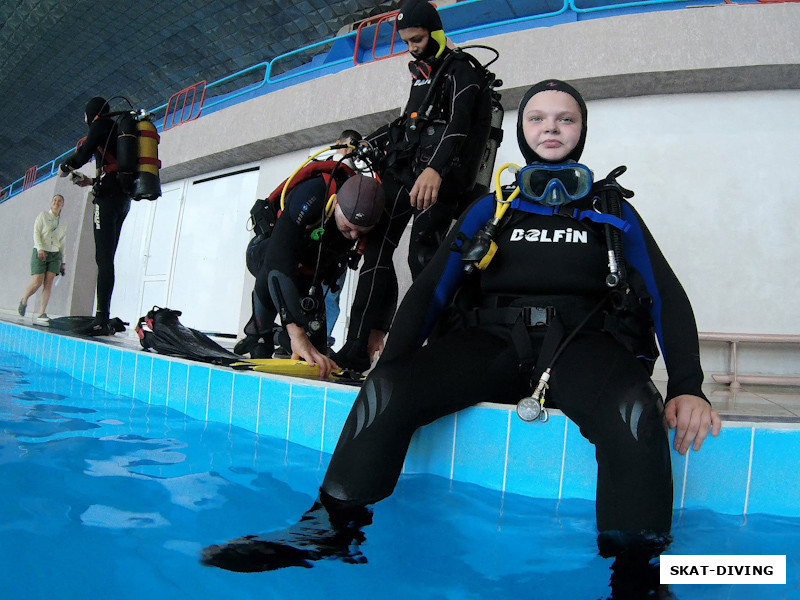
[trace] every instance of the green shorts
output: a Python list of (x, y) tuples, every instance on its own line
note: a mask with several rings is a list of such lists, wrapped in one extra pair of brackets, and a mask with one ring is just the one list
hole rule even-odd
[(38, 252), (36, 248), (34, 248), (32, 253), (31, 262), (31, 275), (43, 274), (47, 272), (58, 274), (60, 271), (62, 260), (62, 256), (61, 252), (45, 252), (46, 256), (44, 261), (39, 260), (38, 256)]

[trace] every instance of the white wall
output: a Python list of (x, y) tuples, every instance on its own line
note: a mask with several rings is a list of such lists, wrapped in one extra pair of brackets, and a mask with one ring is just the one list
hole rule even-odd
[[(800, 171), (795, 164), (800, 154), (800, 91), (779, 91), (767, 93), (706, 94), (600, 101), (591, 105), (591, 143), (587, 145), (586, 159), (602, 173), (618, 164), (628, 164), (629, 170), (621, 180), (638, 193), (633, 200), (694, 301), (699, 328), (708, 331), (737, 331), (761, 333), (800, 333), (800, 308), (792, 299), (800, 248), (795, 230), (800, 214), (796, 192), (800, 187)], [(621, 142), (616, 146), (606, 141), (615, 137)]]

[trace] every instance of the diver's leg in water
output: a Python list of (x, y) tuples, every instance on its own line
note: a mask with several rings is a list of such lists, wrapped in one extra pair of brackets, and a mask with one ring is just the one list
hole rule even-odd
[(321, 493), (319, 498), (295, 525), (281, 531), (255, 536), (248, 536), (230, 541), (222, 545), (213, 545), (204, 549), (201, 558), (203, 564), (239, 572), (262, 572), (293, 566), (312, 567), (311, 562), (325, 558), (335, 558), (352, 564), (367, 562), (357, 546), (366, 539), (360, 528), (371, 523), (372, 517), (371, 511), (365, 506), (347, 506)]
[(513, 347), (507, 339), (484, 330), (472, 329), (449, 335), (433, 342), (407, 357), (379, 364), (364, 384), (348, 416), (322, 485), (322, 490), (339, 500), (351, 503), (372, 504), (390, 495), (400, 475), (411, 438), (419, 427), (482, 401), (515, 402), (525, 392), (524, 379), (518, 372), (519, 360)]
[(657, 558), (670, 544), (673, 490), (669, 445), (663, 413), (663, 401), (645, 370), (632, 355), (613, 340), (601, 334), (578, 338), (566, 349), (553, 370), (551, 381), (551, 396), (564, 413), (579, 426), (583, 435), (595, 445), (598, 465), (597, 500), (598, 551), (603, 557), (615, 557), (610, 581), (613, 599), (655, 597), (669, 598), (668, 589), (660, 587)]
[(578, 425), (583, 435), (595, 445), (598, 464), (597, 505), (597, 525), (601, 533), (609, 532), (608, 537), (619, 537), (614, 532), (623, 532), (635, 536), (646, 531), (657, 544), (663, 544), (670, 531), (672, 515), (672, 479), (669, 446), (661, 397), (641, 364), (615, 340), (602, 333), (577, 337), (565, 350), (553, 369), (551, 380), (551, 396), (565, 414)]
[(310, 561), (328, 558), (364, 562), (356, 546), (365, 538), (359, 529), (370, 522), (367, 506), (391, 494), (399, 476), (411, 436), (418, 427), (484, 400), (513, 402), (524, 393), (524, 381), (518, 375), (518, 359), (507, 339), (479, 330), (469, 330), (438, 340), (406, 357), (379, 365), (370, 376), (358, 396), (348, 417), (322, 486), (319, 499), (297, 524), (284, 530), (264, 535), (241, 538), (222, 545), (207, 547), (202, 556), (202, 563), (236, 571), (264, 571), (290, 566), (310, 566)]
[(668, 584), (660, 584), (660, 568), (659, 561), (655, 559), (649, 561), (641, 557), (621, 556), (616, 557), (611, 566), (610, 584), (611, 592), (610, 600), (640, 600), (649, 598), (663, 600), (675, 600), (675, 596), (670, 592)]

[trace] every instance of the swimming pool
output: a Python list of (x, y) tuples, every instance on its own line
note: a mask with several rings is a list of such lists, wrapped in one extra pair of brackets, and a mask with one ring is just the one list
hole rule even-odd
[[(46, 369), (18, 354), (0, 352), (0, 597), (17, 598), (354, 598), (599, 598), (608, 596), (609, 561), (596, 556), (593, 503), (583, 500), (539, 500), (428, 475), (403, 475), (394, 495), (377, 506), (362, 549), (368, 562), (360, 566), (321, 560), (312, 569), (292, 568), (270, 573), (240, 574), (204, 567), (197, 560), (202, 547), (241, 535), (279, 529), (294, 522), (312, 503), (330, 456), (290, 442), (192, 418), (180, 412), (104, 391), (59, 372)], [(675, 586), (678, 598), (800, 598), (799, 519), (758, 515), (731, 517), (699, 509), (676, 512), (674, 554), (787, 554), (787, 586)]]

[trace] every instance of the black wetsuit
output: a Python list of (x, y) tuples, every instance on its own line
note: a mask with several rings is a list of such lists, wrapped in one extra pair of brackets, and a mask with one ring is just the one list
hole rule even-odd
[[(324, 220), (323, 233), (317, 242), (311, 235), (320, 226), (331, 190), (322, 176), (316, 176), (298, 184), (286, 195), (285, 208), (278, 218), (270, 236), (257, 241), (259, 247), (253, 248), (253, 257), (257, 256), (255, 293), (261, 305), (254, 316), (256, 332), (263, 333), (271, 330), (276, 317), (280, 313), (284, 324), (292, 321), (305, 326), (313, 317), (320, 320), (321, 328), (312, 334), (312, 342), (318, 349), (325, 350), (327, 339), (324, 299), (322, 295), (322, 286), (335, 287), (339, 278), (345, 271), (358, 243), (344, 237), (338, 229), (333, 216)], [(269, 290), (270, 273), (281, 273), (294, 289), (282, 290), (283, 302), (276, 302)], [(312, 311), (302, 311), (298, 301), (303, 298), (313, 298), (318, 308)], [(338, 182), (340, 186), (347, 177), (343, 174)], [(288, 338), (281, 340), (281, 345), (288, 346)]]
[(85, 142), (77, 151), (63, 162), (61, 168), (66, 171), (67, 167), (77, 169), (84, 165), (94, 156), (101, 179), (94, 185), (94, 224), (95, 258), (98, 269), (97, 280), (97, 313), (107, 319), (115, 280), (114, 259), (123, 223), (130, 209), (131, 198), (122, 191), (116, 170), (117, 139), (118, 135), (116, 124), (112, 118), (101, 117), (91, 123)]
[[(499, 250), (486, 270), (465, 275), (460, 253), (449, 249), (460, 230), (469, 238), (494, 214), (494, 198), (487, 195), (467, 210), (422, 275), (416, 280), (398, 310), (385, 351), (358, 396), (345, 425), (322, 486), (322, 492), (351, 504), (370, 504), (390, 495), (400, 474), (411, 437), (419, 427), (482, 401), (514, 404), (531, 393), (530, 372), (519, 368), (522, 361), (511, 323), (452, 318), (458, 314), (476, 314), (472, 307), (482, 309), (503, 307), (524, 298), (524, 304), (556, 307), (568, 332), (609, 293), (604, 282), (608, 272), (606, 246), (602, 225), (592, 221), (513, 210), (495, 237)], [(598, 464), (597, 517), (599, 530), (669, 532), (672, 513), (672, 486), (669, 445), (663, 415), (663, 402), (640, 358), (604, 330), (599, 312), (564, 349), (552, 371), (546, 405), (559, 407), (595, 446)], [(695, 320), (686, 294), (640, 218), (630, 205), (624, 202), (622, 216), (631, 226), (623, 238), (628, 271), (640, 274), (652, 299), (650, 311), (669, 374), (667, 400), (684, 393), (703, 397)], [(524, 328), (534, 355), (540, 350), (547, 326)], [(589, 199), (568, 206), (593, 213)], [(449, 315), (457, 292), (461, 310)], [(436, 325), (436, 338), (428, 338)]]
[[(454, 219), (475, 198), (468, 195), (473, 186), (485, 138), (478, 149), (470, 140), (486, 135), (476, 112), (483, 108), (490, 112), (491, 107), (480, 103), (482, 81), (474, 66), (467, 59), (454, 57), (444, 62), (452, 51), (448, 50), (434, 62), (430, 77), (414, 80), (402, 119), (373, 133), (368, 139), (388, 151), (388, 167), (381, 175), (386, 197), (385, 214), (376, 226), (364, 251), (364, 260), (352, 309), (347, 345), (342, 353), (357, 352), (366, 357), (366, 342), (372, 329), (386, 329), (385, 315), (396, 291), (396, 277), (392, 264), (392, 256), (410, 219), (414, 217), (408, 260), (412, 277), (416, 277), (432, 257)], [(418, 177), (427, 166), (436, 170), (443, 178), (436, 203), (423, 212), (411, 207), (409, 193)], [(412, 114), (418, 112), (440, 68), (443, 74), (434, 89), (431, 121), (419, 121), (416, 128), (412, 130)]]

